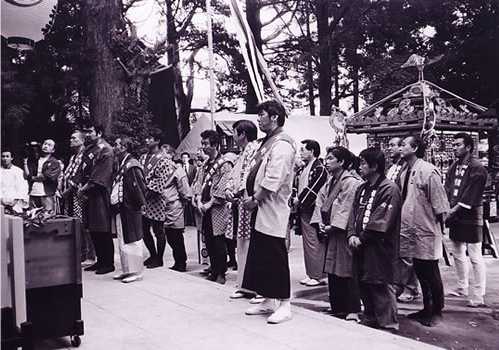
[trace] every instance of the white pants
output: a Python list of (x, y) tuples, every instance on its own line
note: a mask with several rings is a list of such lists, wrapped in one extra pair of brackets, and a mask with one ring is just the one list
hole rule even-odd
[(486, 286), (486, 269), (482, 254), (482, 243), (468, 243), (452, 241), (453, 253), (458, 280), (458, 288), (468, 293), (469, 283), (469, 265), (466, 256), (466, 250), (468, 251), (468, 255), (473, 269), (473, 284), (471, 291), (470, 299), (476, 302), (483, 303), (483, 298), (485, 294)]
[(116, 229), (117, 233), (118, 243), (120, 258), (122, 269), (122, 273), (127, 274), (142, 274), (144, 268), (143, 261), (143, 247), (142, 240), (126, 244), (124, 241), (123, 232), (123, 228), (120, 214), (117, 214), (115, 220), (116, 218)]

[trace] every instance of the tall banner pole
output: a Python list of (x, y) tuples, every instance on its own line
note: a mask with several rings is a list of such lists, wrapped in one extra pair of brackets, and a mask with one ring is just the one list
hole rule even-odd
[(213, 38), (212, 23), (213, 9), (211, 5), (211, 0), (206, 0), (207, 16), (207, 26), (208, 42), (209, 64), (210, 91), (210, 112), (212, 128), (215, 130), (214, 116), (215, 110), (215, 88), (214, 65)]

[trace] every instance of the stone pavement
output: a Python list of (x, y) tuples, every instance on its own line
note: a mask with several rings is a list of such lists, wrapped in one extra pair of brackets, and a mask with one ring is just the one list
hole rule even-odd
[[(196, 235), (193, 228), (188, 228), (185, 234), (188, 257), (188, 273), (179, 273), (167, 269), (173, 263), (169, 249), (165, 254), (165, 267), (145, 271), (143, 281), (127, 284), (112, 280), (112, 274), (98, 276), (88, 272), (83, 272), (84, 290), (82, 309), (85, 331), (80, 348), (93, 350), (106, 349), (220, 349), (228, 348), (239, 349), (327, 349), (333, 346), (337, 349), (363, 349), (369, 347), (376, 349), (429, 349), (433, 346), (389, 333), (375, 330), (328, 316), (325, 312), (329, 306), (327, 300), (327, 285), (313, 288), (301, 286), (298, 281), (305, 276), (301, 238), (293, 235), (290, 255), (291, 284), (292, 288), (293, 320), (280, 325), (267, 325), (264, 316), (245, 316), (244, 311), (249, 305), (245, 299), (230, 300), (229, 296), (235, 289), (236, 271), (228, 271), (227, 282), (224, 286), (202, 279), (198, 273), (206, 266), (197, 264)], [(499, 260), (487, 257), (488, 277), (493, 277), (487, 288), (492, 304), (496, 304), (498, 291)], [(36, 348), (42, 349), (69, 348), (68, 337), (45, 341)], [(405, 305), (399, 308), (401, 314), (408, 313), (420, 305)], [(453, 284), (451, 268), (443, 267), (443, 273)], [(456, 309), (475, 312), (471, 309), (465, 310), (464, 305), (456, 305)], [(430, 341), (422, 337), (427, 342), (445, 345), (437, 341)], [(410, 334), (403, 334), (416, 339), (421, 337)], [(426, 330), (415, 330), (422, 334)]]

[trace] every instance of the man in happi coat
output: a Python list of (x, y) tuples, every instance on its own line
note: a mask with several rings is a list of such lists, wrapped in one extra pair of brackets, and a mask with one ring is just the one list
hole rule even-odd
[(246, 315), (258, 315), (271, 314), (267, 319), (268, 323), (279, 323), (290, 320), (292, 316), (290, 302), (290, 277), (288, 255), (286, 244), (286, 232), (290, 211), (288, 200), (291, 193), (293, 180), (293, 169), (296, 152), (294, 141), (283, 130), (286, 117), (286, 112), (283, 106), (276, 100), (270, 100), (257, 105), (258, 117), (258, 126), (266, 135), (252, 161), (252, 166), (247, 178), (246, 187), (249, 196), (244, 201), (244, 205), (247, 210), (253, 210), (252, 230), (242, 287), (256, 292), (265, 298), (262, 303), (246, 310)]
[[(81, 197), (77, 195), (78, 189), (82, 181), (82, 170), (81, 168), (83, 156), (85, 148), (84, 145), (84, 136), (82, 132), (77, 130), (72, 133), (70, 137), (70, 147), (73, 154), (70, 158), (68, 164), (63, 173), (62, 189), (63, 207), (63, 214), (81, 219), (82, 219), (84, 202)], [(93, 264), (95, 259), (95, 250), (91, 239), (90, 234), (87, 230), (82, 230), (81, 250), (82, 262), (87, 265), (89, 264)]]
[(112, 278), (116, 280), (120, 280), (124, 283), (129, 283), (142, 279), (142, 273), (144, 268), (143, 261), (143, 254), (142, 239), (143, 237), (142, 208), (145, 203), (145, 195), (146, 187), (141, 166), (137, 160), (131, 155), (132, 147), (132, 141), (127, 138), (116, 138), (114, 150), (116, 158), (110, 202), (118, 241), (121, 265), (121, 273)]
[(203, 151), (208, 157), (203, 166), (198, 169), (198, 175), (197, 182), (194, 187), (195, 202), (195, 207), (202, 215), (202, 233), (204, 237), (207, 251), (210, 261), (210, 272), (208, 279), (221, 284), (225, 284), (225, 276), (227, 269), (227, 249), (225, 237), (228, 221), (232, 219), (227, 216), (225, 191), (232, 169), (232, 165), (225, 157), (221, 155), (219, 150), (220, 144), (220, 137), (216, 131), (212, 130), (206, 130), (201, 133), (201, 144)]
[(396, 296), (392, 287), (394, 279), (395, 264), (398, 257), (398, 238), (400, 223), (400, 210), (401, 206), (400, 191), (397, 185), (385, 177), (385, 156), (379, 149), (369, 148), (360, 152), (360, 171), (362, 176), (366, 181), (356, 191), (353, 208), (350, 218), (348, 228), (349, 245), (355, 250), (354, 263), (357, 269), (361, 297), (364, 307), (364, 317), (363, 323), (372, 327), (387, 329), (398, 329)]
[(229, 298), (236, 299), (255, 295), (254, 291), (245, 290), (242, 285), (248, 251), (251, 228), (251, 211), (246, 210), (243, 205), (243, 199), (248, 196), (246, 189), (246, 181), (250, 168), (250, 164), (259, 146), (257, 139), (257, 128), (255, 124), (248, 120), (239, 120), (233, 125), (234, 135), (234, 140), (238, 146), (242, 151), (235, 163), (225, 192), (227, 199), (232, 202), (235, 219), (235, 226), (234, 231), (236, 238), (238, 270), (237, 275), (237, 289)]
[(400, 178), (403, 206), (402, 205), (400, 240), (400, 256), (406, 258), (412, 258), (415, 271), (422, 289), (424, 309), (408, 315), (410, 319), (418, 320), (421, 324), (430, 327), (438, 323), (442, 318), (442, 312), (444, 305), (443, 285), (438, 264), (443, 252), (442, 240), (443, 236), (442, 228), (444, 215), (449, 211), (449, 205), (439, 170), (430, 163), (423, 160), (425, 153), (425, 144), (419, 136), (409, 136), (402, 141), (402, 155), (408, 166), (402, 171)]
[[(155, 268), (163, 266), (163, 258), (166, 245), (166, 236), (164, 228), (166, 200), (163, 192), (170, 176), (172, 176), (175, 169), (175, 165), (171, 160), (166, 158), (159, 146), (159, 137), (156, 135), (148, 135), (144, 141), (149, 151), (140, 157), (140, 163), (143, 169), (147, 188), (146, 195), (146, 202), (143, 214), (143, 240), (145, 245), (149, 252), (150, 256), (144, 261), (144, 265), (148, 268)], [(151, 233), (151, 228), (154, 233), (156, 240), (156, 244)]]
[(354, 274), (352, 249), (348, 246), (347, 233), (347, 227), (354, 200), (356, 190), (361, 183), (348, 169), (352, 160), (352, 153), (342, 146), (328, 148), (325, 160), (325, 165), (330, 176), (329, 180), (319, 193), (313, 215), (310, 222), (319, 230), (321, 234), (327, 235), (324, 270), (328, 275), (329, 297), (332, 314), (336, 317), (357, 321), (360, 310), (360, 298), (357, 279)]
[[(419, 291), (417, 278), (413, 266), (412, 258), (399, 257), (397, 265), (395, 283), (397, 300), (403, 302), (410, 302), (419, 297)], [(391, 165), (386, 173), (386, 177), (400, 186), (400, 175), (406, 166), (405, 160), (401, 156), (401, 152), (402, 138), (398, 137), (394, 137), (389, 140), (388, 147), (388, 153), (390, 157), (392, 165)]]
[(456, 296), (468, 296), (469, 278), (467, 251), (473, 270), (473, 285), (471, 289), (471, 295), (467, 306), (474, 307), (483, 306), (486, 284), (486, 269), (482, 254), (483, 220), (483, 193), (485, 189), (488, 174), (484, 166), (472, 156), (474, 145), (472, 137), (466, 133), (459, 133), (454, 135), (453, 148), (457, 160), (451, 165), (448, 171), (445, 183), (445, 187), (451, 208), (446, 219), (446, 223), (450, 230), (450, 237), (453, 247), (453, 253), (457, 277), (457, 288), (448, 294)]
[(301, 227), (301, 232), (303, 240), (303, 246), (306, 278), (300, 281), (300, 283), (311, 287), (320, 285), (324, 275), (323, 271), (325, 251), (325, 245), (318, 233), (315, 227), (312, 226), (310, 221), (315, 208), (315, 204), (318, 192), (326, 182), (327, 178), (327, 170), (318, 158), (320, 154), (320, 146), (317, 141), (308, 139), (301, 141), (302, 145), (300, 149), (300, 156), (305, 165), (302, 169), (300, 173), (296, 175), (298, 180), (296, 204), (299, 215), (299, 223)]
[(95, 250), (98, 262), (84, 269), (86, 271), (95, 271), (96, 274), (105, 274), (115, 270), (114, 263), (114, 248), (111, 230), (110, 195), (112, 183), (112, 178), (114, 158), (114, 153), (112, 147), (104, 140), (102, 127), (94, 123), (90, 122), (82, 128), (85, 138), (85, 150), (83, 155), (81, 168), (82, 174), (81, 184), (78, 191), (78, 195), (83, 199), (83, 213), (82, 218), (83, 224), (83, 228), (89, 231)]
[[(174, 171), (172, 177), (171, 175), (163, 191), (166, 205), (164, 209), (165, 215), (164, 228), (167, 240), (172, 250), (172, 254), (174, 259), (174, 264), (169, 268), (179, 272), (186, 272), (186, 267), (187, 257), (184, 240), (185, 218), (185, 203), (191, 201), (192, 197), (192, 190), (188, 180), (188, 175), (183, 167), (177, 167)], [(168, 152), (172, 159), (174, 154), (174, 149), (172, 146)]]

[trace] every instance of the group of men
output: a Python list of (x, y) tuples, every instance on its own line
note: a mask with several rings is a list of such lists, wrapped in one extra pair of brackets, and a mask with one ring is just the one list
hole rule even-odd
[[(392, 164), (385, 175), (385, 155), (380, 149), (368, 148), (360, 153), (358, 170), (356, 157), (343, 147), (328, 148), (323, 166), (318, 160), (319, 144), (312, 140), (303, 140), (300, 154), (305, 166), (296, 174), (298, 186), (296, 203), (298, 208), (303, 239), (306, 277), (301, 283), (310, 286), (321, 284), (324, 272), (328, 275), (329, 293), (332, 312), (338, 317), (360, 322), (361, 299), (364, 307), (363, 323), (380, 328), (398, 329), (396, 301), (414, 301), (419, 295), (418, 281), (423, 295), (423, 309), (407, 316), (426, 326), (433, 326), (441, 320), (444, 306), (444, 291), (438, 263), (442, 257), (444, 228), (448, 226), (459, 286), (448, 295), (462, 297), (469, 296), (468, 307), (484, 306), (486, 275), (481, 249), (483, 222), (483, 206), (482, 197), (488, 176), (485, 168), (472, 156), (474, 145), (472, 137), (466, 133), (454, 134), (453, 146), (456, 160), (448, 170), (445, 181), (437, 168), (425, 160), (425, 144), (419, 136), (390, 139), (388, 151)], [(473, 286), (469, 292), (467, 251), (474, 271)], [(323, 168), (330, 174), (323, 180)]]
[[(258, 127), (266, 136), (257, 141), (257, 127), (252, 121), (240, 120), (234, 124), (234, 139), (241, 151), (238, 157), (220, 154), (220, 135), (214, 129), (201, 132), (201, 145), (205, 160), (196, 167), (189, 163), (189, 154), (183, 154), (184, 167), (173, 162), (174, 149), (168, 146), (160, 147), (158, 138), (152, 135), (146, 139), (147, 152), (137, 159), (132, 155), (130, 139), (115, 139), (114, 149), (103, 138), (102, 129), (92, 123), (73, 133), (70, 140), (73, 153), (65, 169), (52, 155), (56, 143), (46, 139), (35, 162), (25, 161), (24, 170), (13, 168), (11, 152), (2, 151), (2, 192), (2, 204), (21, 209), (28, 204), (28, 195), (18, 196), (8, 193), (8, 183), (23, 188), (19, 173), (29, 182), (29, 202), (53, 211), (58, 190), (66, 214), (80, 218), (91, 239), (84, 241), (88, 252), (94, 246), (97, 261), (84, 269), (101, 275), (114, 271), (113, 231), (117, 234), (122, 270), (114, 279), (131, 282), (142, 278), (143, 267), (154, 268), (162, 266), (166, 242), (171, 246), (175, 263), (169, 268), (185, 272), (187, 258), (183, 237), (186, 211), (192, 210), (205, 243), (211, 265), (204, 271), (209, 280), (224, 284), (227, 267), (227, 254), (233, 241), (237, 248), (238, 288), (230, 298), (259, 297), (259, 302), (245, 311), (247, 315), (268, 315), (268, 323), (280, 323), (291, 319), (290, 294), (290, 276), (286, 238), (289, 233), (290, 204), (296, 208), (300, 230), (303, 237), (306, 278), (300, 282), (310, 287), (319, 285), (327, 274), (332, 314), (345, 319), (360, 322), (361, 300), (364, 307), (362, 323), (379, 328), (398, 329), (396, 299), (410, 301), (418, 296), (418, 281), (423, 295), (423, 309), (407, 316), (427, 326), (435, 325), (442, 317), (444, 294), (438, 263), (442, 255), (444, 226), (449, 227), (459, 287), (451, 293), (456, 296), (468, 296), (467, 250), (473, 267), (474, 277), (469, 306), (483, 306), (485, 291), (485, 268), (481, 254), (483, 215), (482, 197), (487, 177), (486, 169), (472, 157), (474, 143), (469, 133), (454, 134), (455, 163), (450, 167), (444, 182), (438, 168), (424, 160), (425, 144), (419, 136), (391, 139), (388, 150), (393, 165), (385, 172), (386, 156), (379, 148), (367, 148), (357, 157), (342, 146), (328, 147), (324, 161), (319, 160), (320, 146), (315, 140), (303, 140), (299, 152), (303, 166), (295, 175), (297, 144), (283, 131), (287, 113), (279, 102), (272, 100), (258, 104)], [(142, 240), (151, 255), (144, 261), (142, 255)]]

